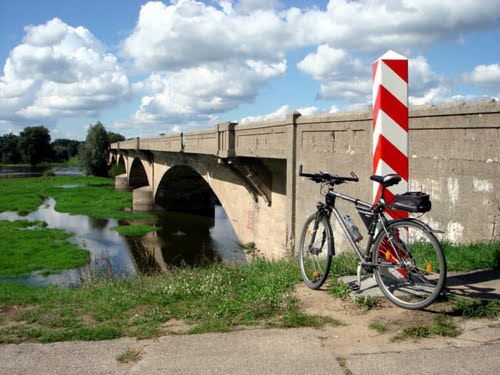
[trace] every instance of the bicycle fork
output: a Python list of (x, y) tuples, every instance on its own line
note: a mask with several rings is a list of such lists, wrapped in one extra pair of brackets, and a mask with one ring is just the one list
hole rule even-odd
[(308, 250), (309, 252), (310, 253), (314, 255), (318, 255), (323, 247), (326, 240), (326, 234), (324, 230), (322, 234), (321, 245), (317, 248), (315, 248), (314, 245), (317, 233), (317, 232), (321, 218), (322, 212), (318, 211), (314, 222), (314, 226), (313, 231), (311, 235), (311, 239)]

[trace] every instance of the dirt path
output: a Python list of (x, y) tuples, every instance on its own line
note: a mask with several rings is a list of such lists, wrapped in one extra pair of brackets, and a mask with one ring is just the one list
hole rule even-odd
[[(338, 320), (343, 324), (339, 326), (327, 326), (321, 329), (324, 346), (332, 350), (340, 357), (363, 354), (406, 351), (424, 349), (471, 346), (499, 342), (500, 338), (500, 320), (481, 319), (465, 320), (455, 316), (451, 318), (460, 331), (459, 337), (450, 337), (435, 335), (423, 338), (408, 337), (401, 339), (396, 338), (402, 335), (405, 328), (430, 326), (437, 316), (450, 317), (451, 305), (447, 302), (434, 303), (427, 311), (412, 311), (399, 308), (382, 298), (377, 306), (369, 310), (360, 307), (352, 301), (333, 298), (324, 290), (314, 291), (309, 289), (304, 285), (298, 285), (297, 294), (306, 313), (325, 316)], [(384, 332), (380, 333), (370, 326), (385, 328)]]

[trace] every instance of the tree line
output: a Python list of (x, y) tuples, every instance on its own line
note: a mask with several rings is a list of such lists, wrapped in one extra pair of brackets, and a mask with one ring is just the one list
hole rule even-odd
[(63, 163), (68, 161), (70, 157), (78, 157), (80, 167), (85, 174), (89, 175), (104, 176), (108, 176), (108, 167), (107, 160), (109, 144), (125, 140), (125, 137), (120, 134), (106, 131), (105, 127), (99, 122), (89, 127), (85, 142), (67, 139), (57, 139), (51, 142), (50, 130), (43, 126), (33, 126), (24, 128), (18, 136), (12, 133), (0, 136), (0, 162), (10, 164), (25, 164), (36, 165), (44, 163)]

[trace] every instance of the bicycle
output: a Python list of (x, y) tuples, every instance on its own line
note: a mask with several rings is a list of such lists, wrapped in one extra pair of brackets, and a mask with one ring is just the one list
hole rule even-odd
[[(380, 195), (375, 205), (340, 193), (334, 190), (335, 186), (349, 182), (358, 182), (359, 178), (351, 171), (351, 177), (343, 177), (322, 172), (316, 173), (304, 173), (299, 165), (299, 176), (306, 177), (317, 183), (321, 183), (320, 193), (326, 185), (325, 203), (318, 201), (316, 211), (306, 219), (301, 235), (299, 246), (300, 271), (305, 284), (312, 289), (319, 289), (324, 283), (329, 275), (332, 259), (335, 254), (334, 238), (330, 220), (333, 213), (359, 260), (357, 271), (357, 287), (361, 287), (361, 270), (373, 273), (376, 282), (385, 296), (398, 307), (409, 309), (423, 309), (433, 303), (442, 292), (445, 284), (447, 269), (445, 257), (441, 245), (430, 227), (416, 218), (386, 219), (385, 210), (402, 210), (410, 212), (428, 212), (431, 207), (429, 196), (423, 193), (407, 193), (395, 196), (394, 202), (389, 205), (384, 196), (386, 188), (398, 184), (402, 177), (394, 173), (383, 176), (374, 175), (369, 178), (382, 185)], [(347, 227), (346, 223), (335, 206), (337, 197), (354, 205), (368, 231), (366, 247), (363, 253), (357, 243), (358, 240)]]

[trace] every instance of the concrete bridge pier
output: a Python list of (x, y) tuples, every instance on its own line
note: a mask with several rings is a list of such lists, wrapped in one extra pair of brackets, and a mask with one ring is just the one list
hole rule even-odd
[(133, 211), (150, 211), (155, 209), (155, 204), (153, 192), (150, 186), (144, 186), (133, 190)]
[(115, 177), (115, 189), (118, 190), (129, 190), (128, 177), (126, 173), (124, 174), (122, 174)]

